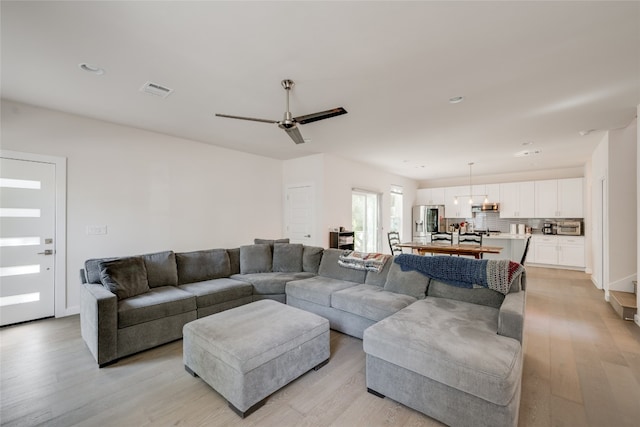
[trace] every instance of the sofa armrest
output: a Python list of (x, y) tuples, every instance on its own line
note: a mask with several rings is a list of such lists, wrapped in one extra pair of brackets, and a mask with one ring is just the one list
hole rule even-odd
[(526, 295), (526, 291), (520, 291), (507, 294), (499, 310), (498, 325), (498, 334), (516, 339), (522, 344), (523, 340), (524, 324), (525, 311)]
[(80, 285), (80, 307), (81, 335), (97, 362), (101, 367), (117, 359), (117, 322), (118, 316), (117, 309), (118, 307), (116, 295), (111, 292), (101, 285), (84, 283)]

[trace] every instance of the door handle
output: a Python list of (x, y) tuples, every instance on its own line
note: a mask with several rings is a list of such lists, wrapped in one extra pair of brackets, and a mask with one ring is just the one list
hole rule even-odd
[(54, 251), (50, 249), (48, 249), (43, 252), (38, 253), (36, 254), (49, 255), (53, 255), (54, 253)]
[(303, 236), (306, 238), (310, 238), (312, 236), (309, 234)]

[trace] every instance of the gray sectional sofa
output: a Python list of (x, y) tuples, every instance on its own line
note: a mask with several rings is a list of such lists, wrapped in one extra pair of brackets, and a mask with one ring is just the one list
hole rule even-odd
[[(351, 269), (337, 264), (342, 251), (256, 239), (256, 244), (228, 250), (218, 249), (185, 253), (166, 252), (119, 259), (88, 260), (82, 273), (81, 312), (82, 336), (101, 367), (125, 356), (181, 337), (183, 325), (197, 318), (260, 299), (269, 298), (319, 315), (329, 320), (332, 329), (363, 339), (368, 391), (379, 396), (386, 396), (450, 425), (517, 426), (521, 386), (525, 295), (525, 273), (518, 275), (506, 295), (484, 287), (468, 289), (448, 285), (416, 271), (405, 271), (390, 257), (380, 272)], [(110, 281), (132, 281), (135, 269), (143, 269), (149, 288), (136, 295), (120, 295), (116, 285), (110, 290)], [(123, 259), (132, 265), (127, 269), (118, 264)]]

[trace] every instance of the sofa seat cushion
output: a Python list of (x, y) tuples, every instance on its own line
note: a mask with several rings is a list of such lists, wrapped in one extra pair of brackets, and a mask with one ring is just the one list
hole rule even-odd
[(207, 307), (221, 303), (238, 299), (252, 295), (253, 291), (251, 284), (241, 281), (228, 278), (221, 278), (216, 279), (192, 283), (179, 286), (178, 288), (196, 296), (196, 304), (198, 308)]
[(414, 303), (365, 330), (363, 340), (364, 351), (368, 354), (449, 386), (501, 406), (507, 405), (517, 391), (522, 371), (522, 352), (520, 343), (514, 339), (497, 335), (498, 310), (486, 306), (442, 298), (427, 298)]
[(331, 298), (331, 307), (363, 317), (370, 320), (379, 321), (406, 307), (417, 300), (416, 298), (403, 294), (385, 291), (381, 287), (374, 285), (361, 284), (332, 293)]
[(196, 297), (185, 291), (172, 286), (158, 287), (152, 288), (149, 292), (125, 299), (118, 302), (118, 328), (123, 328), (155, 320), (196, 310)]
[(328, 307), (331, 307), (331, 297), (332, 293), (338, 291), (358, 285), (361, 283), (352, 282), (320, 276), (316, 276), (307, 279), (292, 281), (288, 282), (286, 286), (286, 294), (294, 297), (298, 299), (311, 302)]
[(271, 273), (257, 273), (233, 275), (231, 279), (240, 280), (246, 282), (253, 286), (253, 295), (262, 295), (285, 294), (285, 287), (287, 282), (312, 277), (312, 273), (299, 272), (295, 273), (269, 272)]

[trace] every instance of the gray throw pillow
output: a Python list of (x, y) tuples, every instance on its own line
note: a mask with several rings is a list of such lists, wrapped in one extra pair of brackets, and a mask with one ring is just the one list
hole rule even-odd
[(306, 272), (316, 274), (318, 273), (319, 268), (323, 254), (324, 249), (322, 247), (308, 246), (305, 245), (303, 251), (303, 258), (302, 263), (303, 271)]
[(145, 265), (149, 287), (172, 286), (177, 286), (178, 282), (178, 275), (176, 259), (173, 251), (166, 251), (155, 253), (142, 255)]
[(241, 274), (263, 273), (272, 271), (272, 254), (270, 244), (256, 244), (252, 245), (240, 246), (240, 270)]
[(241, 273), (240, 272), (240, 249), (238, 248), (233, 248), (231, 249), (227, 249), (227, 251), (230, 263), (230, 275), (237, 274)]
[(273, 249), (273, 262), (272, 271), (277, 272), (302, 272), (303, 252), (303, 244), (275, 243)]
[(109, 261), (104, 261), (99, 264), (101, 281), (104, 286), (117, 296), (118, 300), (124, 299), (145, 293), (150, 291), (147, 278), (147, 274), (144, 261), (141, 257), (127, 257)]
[(425, 298), (430, 279), (423, 274), (415, 270), (403, 271), (398, 263), (393, 262), (389, 269), (386, 282), (383, 290), (407, 295), (412, 296), (418, 299), (423, 299)]

